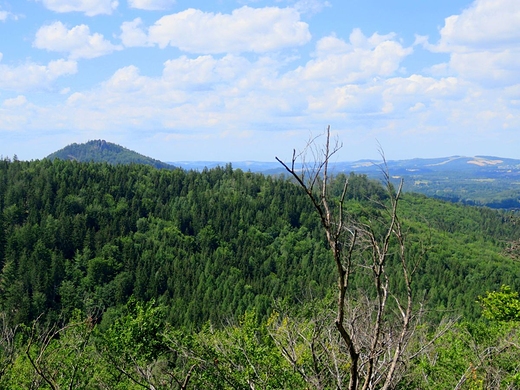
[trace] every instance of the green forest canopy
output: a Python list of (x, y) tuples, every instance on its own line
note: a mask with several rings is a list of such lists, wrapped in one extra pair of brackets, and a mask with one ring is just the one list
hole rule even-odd
[[(117, 324), (129, 302), (154, 302), (161, 307), (161, 316), (171, 327), (199, 332), (207, 323), (219, 328), (254, 311), (257, 321), (263, 322), (272, 316), (274, 303), (292, 306), (327, 298), (335, 283), (334, 268), (317, 218), (301, 189), (285, 177), (272, 177), (232, 169), (231, 165), (203, 171), (161, 170), (143, 164), (113, 165), (105, 163), (47, 160), (24, 162), (5, 159), (0, 162), (0, 307), (6, 324), (30, 326), (33, 320), (48, 323), (66, 323), (82, 315), (103, 322), (106, 330)], [(410, 254), (420, 259), (413, 285), (415, 297), (426, 305), (433, 325), (443, 317), (460, 315), (469, 320), (481, 317), (477, 298), (505, 284), (516, 290), (520, 288), (517, 244), (520, 230), (516, 214), (446, 203), (415, 194), (404, 194), (399, 212), (407, 229)], [(381, 185), (362, 176), (350, 175), (347, 207), (352, 213), (368, 217), (378, 211), (373, 200), (385, 201)]]
[[(76, 309), (104, 311), (125, 303), (130, 296), (143, 301), (154, 298), (170, 307), (169, 319), (175, 324), (197, 326), (208, 320), (219, 322), (255, 307), (266, 316), (273, 299), (305, 300), (305, 296), (324, 296), (334, 283), (333, 269), (317, 218), (300, 189), (288, 180), (233, 170), (231, 165), (201, 172), (156, 169), (142, 165), (115, 165), (54, 160), (24, 162), (3, 160), (1, 164), (0, 201), (2, 224), (0, 243), (3, 288), (0, 302), (4, 309), (15, 315), (17, 322), (28, 322), (43, 313), (58, 316)], [(413, 246), (428, 246), (425, 259), (420, 263), (415, 287), (432, 309), (458, 310), (471, 317), (479, 307), (474, 302), (478, 296), (503, 284), (519, 287), (516, 279), (520, 266), (506, 251), (518, 238), (519, 228), (515, 214), (451, 204), (408, 193), (401, 204), (401, 214), (406, 219)], [(369, 198), (383, 194), (381, 186), (363, 176), (350, 177), (349, 195), (352, 211), (373, 207)]]

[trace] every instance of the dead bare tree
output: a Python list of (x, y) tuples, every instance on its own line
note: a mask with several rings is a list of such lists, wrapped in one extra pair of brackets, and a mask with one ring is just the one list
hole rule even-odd
[[(402, 180), (397, 188), (392, 185), (384, 157), (382, 171), (388, 199), (380, 203), (381, 219), (356, 220), (349, 214), (346, 205), (349, 183), (346, 177), (342, 187), (342, 192), (338, 198), (331, 195), (331, 185), (334, 178), (331, 172), (331, 159), (343, 146), (337, 141), (331, 144), (330, 125), (325, 132), (325, 143), (323, 147), (317, 146), (317, 138), (311, 139), (302, 153), (298, 154), (294, 151), (291, 163), (287, 164), (277, 157), (276, 158), (292, 176), (307, 195), (319, 216), (336, 267), (338, 291), (335, 325), (349, 356), (349, 389), (388, 389), (395, 385), (404, 352), (413, 330), (413, 300), (411, 284), (414, 267), (407, 259), (405, 235), (398, 214), (398, 205), (401, 197)], [(347, 297), (354, 292), (351, 283), (354, 273), (368, 271), (373, 289), (368, 295), (362, 305), (353, 305)], [(398, 294), (391, 290), (391, 278), (399, 277), (405, 292)], [(399, 263), (399, 276), (387, 271), (389, 259)], [(312, 161), (306, 161), (310, 151), (312, 155)]]
[(42, 327), (39, 316), (32, 324), (25, 350), (25, 354), (36, 374), (52, 389), (57, 390), (63, 388), (72, 389), (78, 387), (81, 380), (88, 381), (90, 373), (85, 373), (86, 366), (84, 359), (86, 358), (88, 345), (93, 329), (93, 324), (91, 318), (71, 323), (61, 327), (56, 325)]
[(6, 312), (0, 312), (0, 377), (1, 379), (13, 363), (16, 357), (17, 353), (16, 346), (16, 342), (15, 338), (19, 329), (18, 325), (11, 325)]
[(335, 315), (330, 309), (330, 305), (315, 305), (311, 304), (310, 309), (314, 315), (310, 318), (306, 309), (303, 313), (294, 313), (288, 314), (283, 310), (276, 309), (268, 322), (268, 331), (272, 339), (285, 359), (301, 377), (309, 387), (318, 390), (334, 388), (341, 389), (348, 378), (348, 374), (341, 368), (348, 366), (349, 362), (344, 346), (338, 343), (338, 334), (334, 324)]

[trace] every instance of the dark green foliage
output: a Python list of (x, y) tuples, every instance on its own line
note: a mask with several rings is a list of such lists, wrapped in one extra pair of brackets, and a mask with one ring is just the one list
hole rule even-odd
[[(70, 316), (75, 309), (97, 316), (108, 308), (124, 305), (132, 295), (139, 301), (154, 300), (168, 307), (165, 318), (175, 326), (198, 327), (208, 320), (218, 326), (254, 308), (264, 320), (270, 314), (272, 299), (281, 298), (295, 304), (310, 298), (323, 297), (334, 284), (334, 270), (318, 220), (300, 189), (288, 180), (235, 170), (230, 166), (197, 172), (179, 170), (159, 170), (143, 165), (112, 165), (105, 163), (81, 163), (56, 159), (28, 162), (4, 160), (0, 162), (0, 251), (2, 266), (0, 277), (0, 305), (16, 323), (26, 323), (42, 314), (50, 319)], [(504, 254), (508, 244), (519, 237), (520, 224), (513, 224), (514, 216), (486, 209), (457, 206), (410, 194), (401, 202), (403, 221), (409, 232), (408, 249), (412, 258), (420, 259), (413, 285), (417, 299), (424, 298), (430, 310), (459, 310), (470, 318), (478, 315), (477, 297), (506, 283), (517, 290), (519, 265)], [(387, 201), (382, 186), (362, 176), (350, 175), (347, 208), (359, 220), (369, 223), (383, 216), (379, 203)], [(363, 290), (363, 273), (353, 282)], [(339, 195), (343, 189), (333, 183), (332, 192)]]
[(170, 307), (166, 318), (178, 325), (197, 326), (209, 319), (218, 324), (257, 306), (265, 317), (273, 298), (290, 296), (295, 302), (303, 297), (310, 280), (317, 286), (312, 293), (322, 295), (332, 280), (326, 251), (316, 231), (301, 227), (303, 218), (314, 223), (310, 212), (297, 188), (285, 181), (225, 168), (218, 168), (200, 173), (177, 170), (159, 170), (143, 165), (116, 165), (43, 160), (41, 161), (8, 163), (3, 165), (7, 186), (1, 199), (4, 230), (2, 247), (5, 266), (1, 276), (4, 283), (0, 303), (20, 322), (26, 322), (40, 315), (67, 315), (77, 308), (88, 313), (104, 312), (107, 308), (125, 304), (131, 295), (144, 302), (153, 298)]
[(150, 165), (156, 168), (174, 169), (171, 165), (162, 162), (140, 154), (113, 143), (107, 142), (103, 140), (95, 140), (82, 144), (78, 144), (74, 143), (49, 155), (47, 158), (51, 160), (57, 159), (66, 160), (71, 160), (81, 162), (106, 162), (110, 164), (139, 164)]

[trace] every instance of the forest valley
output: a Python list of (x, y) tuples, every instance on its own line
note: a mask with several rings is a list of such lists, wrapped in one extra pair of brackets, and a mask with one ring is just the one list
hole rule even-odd
[(362, 175), (327, 175), (328, 158), (336, 149), (327, 147), (322, 151), (323, 163), (300, 172), (287, 162), (287, 174), (274, 177), (234, 169), (229, 165), (200, 172), (159, 168), (139, 164), (115, 165), (57, 160), (18, 161), (5, 158), (0, 161), (0, 389), (487, 389), (520, 389), (520, 241), (520, 220), (517, 213), (449, 203), (406, 192), (386, 181), (373, 181)]

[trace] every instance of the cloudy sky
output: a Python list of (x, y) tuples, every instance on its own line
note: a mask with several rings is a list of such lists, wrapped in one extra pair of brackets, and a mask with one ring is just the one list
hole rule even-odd
[(490, 155), (520, 159), (520, 0), (211, 0), (0, 0), (0, 154), (26, 160), (39, 159), (69, 144), (102, 138), (161, 160), (273, 161), (275, 156), (290, 158), (293, 148), (300, 149), (311, 136), (322, 133), (328, 124), (344, 145), (339, 158), (346, 161), (378, 157), (379, 144), (388, 160), (427, 157)]

